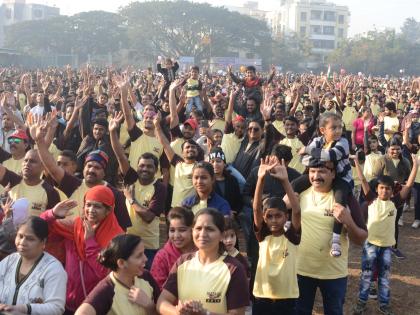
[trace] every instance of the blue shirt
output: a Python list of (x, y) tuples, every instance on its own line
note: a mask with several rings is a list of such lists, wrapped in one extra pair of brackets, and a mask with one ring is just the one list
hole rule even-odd
[[(228, 202), (222, 197), (218, 194), (214, 192), (212, 192), (208, 198), (207, 201), (207, 207), (212, 208), (214, 208), (218, 210), (225, 216), (230, 216), (231, 212), (230, 206)], [(196, 193), (184, 199), (182, 205), (183, 206), (187, 208), (191, 208), (195, 205), (199, 203), (199, 197)]]

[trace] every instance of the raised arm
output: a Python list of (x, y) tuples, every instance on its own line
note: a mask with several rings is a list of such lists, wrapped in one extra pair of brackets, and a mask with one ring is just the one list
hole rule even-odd
[(301, 227), (301, 211), (298, 198), (293, 189), (289, 181), (288, 177), (287, 168), (284, 159), (278, 163), (276, 163), (274, 167), (270, 173), (271, 176), (278, 179), (281, 183), (286, 194), (289, 203), (292, 209), (292, 215), (291, 220), (293, 227), (295, 231), (299, 231)]
[(111, 144), (113, 150), (118, 162), (119, 166), (120, 169), (124, 177), (128, 171), (130, 167), (130, 165), (123, 148), (119, 141), (118, 133), (118, 129), (120, 126), (121, 122), (123, 118), (123, 114), (121, 112), (117, 112), (119, 113), (116, 113), (112, 120), (110, 121), (109, 128)]
[(268, 156), (265, 160), (261, 158), (261, 161), (258, 172), (258, 177), (254, 195), (253, 202), (253, 211), (254, 223), (257, 229), (257, 230), (261, 230), (262, 225), (263, 221), (263, 217), (262, 200), (264, 183), (266, 174), (269, 172), (270, 168)]
[(169, 100), (170, 120), (170, 129), (172, 129), (179, 125), (179, 116), (177, 110), (176, 90), (178, 88), (179, 84), (180, 81), (177, 80), (170, 85), (169, 92)]
[(412, 169), (410, 173), (410, 175), (406, 183), (403, 187), (400, 192), (400, 196), (402, 200), (405, 200), (408, 196), (414, 184), (414, 180), (415, 181), (418, 169), (418, 162), (417, 157), (415, 154), (411, 154), (413, 165), (412, 164)]
[(40, 117), (34, 117), (34, 120), (30, 124), (30, 133), (32, 138), (34, 139), (38, 149), (38, 153), (41, 160), (46, 170), (52, 177), (56, 183), (60, 184), (65, 174), (65, 172), (62, 168), (58, 166), (53, 156), (49, 151), (49, 148), (46, 142), (45, 138), (47, 131), (47, 122)]
[(155, 133), (157, 138), (162, 145), (164, 149), (165, 154), (166, 154), (169, 161), (170, 162), (172, 161), (175, 155), (175, 153), (170, 144), (167, 138), (164, 134), (161, 128), (160, 122), (161, 120), (161, 116), (159, 112), (154, 119)]
[(364, 175), (356, 154), (354, 160), (356, 171), (360, 181), (361, 181), (362, 188), (365, 195), (367, 197), (370, 191), (370, 187), (369, 184), (366, 179)]
[(129, 131), (133, 129), (135, 126), (135, 121), (132, 113), (128, 103), (128, 93), (129, 81), (128, 79), (118, 78), (117, 80), (117, 84), (120, 89), (121, 93), (121, 106), (125, 121), (126, 121), (127, 125)]

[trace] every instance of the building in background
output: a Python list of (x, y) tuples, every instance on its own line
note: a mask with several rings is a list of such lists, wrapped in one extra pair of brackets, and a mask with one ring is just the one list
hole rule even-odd
[(60, 9), (55, 7), (40, 4), (28, 3), (24, 0), (3, 0), (3, 3), (0, 7), (0, 47), (4, 47), (4, 31), (5, 27), (21, 22), (26, 21), (47, 19), (53, 17), (60, 16)]
[(280, 37), (293, 35), (295, 34), (302, 38), (307, 38), (312, 48), (311, 51), (313, 56), (318, 61), (324, 61), (325, 57), (333, 50), (339, 46), (341, 41), (345, 40), (348, 35), (350, 17), (350, 13), (347, 6), (340, 6), (325, 0), (281, 0), (278, 9), (267, 14), (267, 21), (272, 30), (274, 36)]
[(250, 16), (257, 19), (264, 21), (266, 21), (266, 16), (268, 12), (269, 11), (260, 10), (258, 5), (258, 1), (245, 1), (242, 7), (236, 6), (226, 6), (226, 8), (230, 11), (237, 12), (241, 14)]

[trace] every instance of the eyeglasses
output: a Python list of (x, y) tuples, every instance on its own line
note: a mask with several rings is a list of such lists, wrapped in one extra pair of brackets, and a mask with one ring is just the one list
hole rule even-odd
[(248, 131), (253, 131), (257, 132), (261, 130), (260, 128), (256, 127), (250, 127), (249, 126)]
[(8, 140), (7, 140), (9, 144), (15, 143), (16, 144), (23, 142), (23, 140), (19, 138), (8, 138)]

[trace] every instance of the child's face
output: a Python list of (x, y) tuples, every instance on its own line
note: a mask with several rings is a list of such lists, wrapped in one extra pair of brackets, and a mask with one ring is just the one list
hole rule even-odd
[(378, 184), (376, 191), (377, 189), (378, 198), (381, 200), (390, 200), (392, 196), (392, 187), (388, 186), (389, 185), (381, 184), (382, 183)]
[(228, 251), (228, 252), (234, 249), (237, 239), (235, 231), (232, 229), (231, 229), (224, 232), (223, 241), (226, 251)]
[(327, 142), (328, 143), (333, 141), (337, 141), (341, 138), (342, 134), (342, 124), (341, 120), (335, 119), (330, 119), (324, 127), (320, 127), (320, 130), (324, 137)]
[(253, 79), (255, 76), (255, 72), (254, 72), (250, 70), (246, 70), (246, 77), (250, 79)]
[(369, 147), (371, 151), (376, 151), (378, 148), (378, 141), (376, 140), (369, 140)]
[(271, 233), (274, 234), (282, 234), (284, 231), (284, 225), (286, 222), (288, 217), (286, 213), (285, 212), (275, 208), (270, 208), (264, 211), (263, 219)]
[(167, 61), (166, 60), (165, 65), (167, 69), (171, 68), (173, 64), (172, 63), (171, 61)]
[(199, 73), (196, 69), (192, 69), (190, 72), (190, 77), (193, 79), (198, 79)]

